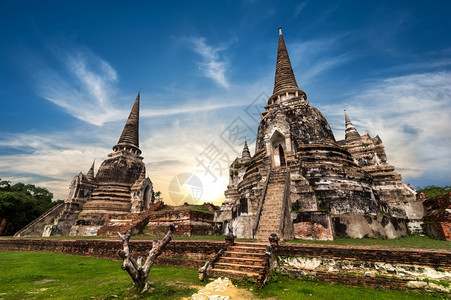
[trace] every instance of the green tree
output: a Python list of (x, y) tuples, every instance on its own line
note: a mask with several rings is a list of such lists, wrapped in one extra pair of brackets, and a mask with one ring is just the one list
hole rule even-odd
[(59, 202), (52, 202), (53, 194), (46, 189), (29, 184), (17, 183), (12, 186), (10, 181), (2, 181), (0, 178), (0, 235), (12, 235)]
[(437, 196), (446, 194), (451, 192), (451, 187), (450, 185), (440, 186), (430, 185), (426, 185), (428, 186), (420, 187), (416, 187), (417, 192), (421, 192), (426, 194), (428, 198), (436, 197)]

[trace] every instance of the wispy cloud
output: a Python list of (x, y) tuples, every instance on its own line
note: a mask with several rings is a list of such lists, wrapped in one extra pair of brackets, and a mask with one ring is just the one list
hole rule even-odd
[(390, 163), (396, 166), (408, 180), (428, 175), (429, 179), (445, 183), (451, 180), (449, 169), (451, 162), (450, 150), (451, 146), (451, 122), (449, 116), (451, 112), (451, 72), (436, 72), (410, 75), (390, 78), (369, 84), (346, 102), (321, 108), (326, 114), (333, 117), (329, 119), (333, 128), (338, 132), (338, 137), (343, 139), (344, 125), (343, 109), (346, 108), (354, 124), (362, 135), (366, 130), (374, 137), (377, 133), (384, 142)]
[(348, 51), (344, 52), (339, 52), (345, 39), (348, 35), (348, 33), (344, 33), (333, 37), (297, 42), (292, 45), (288, 45), (291, 61), (295, 70), (302, 70), (302, 77), (303, 83), (308, 83), (317, 76), (324, 73), (329, 70), (347, 63), (352, 60), (357, 58), (357, 55)]
[(303, 2), (299, 3), (295, 8), (294, 15), (294, 17), (297, 17), (305, 7), (307, 4), (307, 2)]
[(199, 67), (205, 76), (212, 79), (220, 85), (226, 88), (229, 88), (229, 83), (225, 75), (226, 69), (227, 64), (225, 60), (220, 58), (219, 52), (225, 49), (222, 47), (214, 47), (207, 44), (205, 37), (191, 37), (186, 39), (191, 49), (197, 53), (202, 57), (202, 61), (199, 63)]
[(115, 86), (118, 80), (118, 74), (110, 64), (87, 49), (78, 49), (67, 53), (59, 57), (60, 64), (57, 68), (43, 67), (36, 68), (35, 73), (35, 86), (39, 96), (65, 109), (67, 113), (79, 119), (98, 126), (102, 125), (107, 122), (121, 119), (125, 113), (113, 106), (113, 101), (116, 97), (116, 90)]
[(195, 113), (211, 111), (220, 109), (241, 106), (246, 105), (242, 103), (234, 103), (217, 101), (221, 104), (198, 103), (190, 105), (187, 105), (183, 107), (165, 108), (166, 109), (158, 108), (153, 108), (145, 109), (141, 110), (140, 115), (143, 117), (160, 117), (171, 116), (181, 114), (191, 114)]

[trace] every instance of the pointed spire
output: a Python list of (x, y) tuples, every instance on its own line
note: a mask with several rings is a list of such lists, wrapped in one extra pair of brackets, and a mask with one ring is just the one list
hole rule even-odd
[(86, 178), (90, 181), (94, 181), (95, 179), (94, 172), (95, 160), (94, 160), (90, 168), (87, 173)]
[(291, 64), (286, 47), (282, 33), (281, 27), (279, 27), (279, 38), (277, 55), (277, 59), (275, 77), (274, 88), (273, 95), (283, 90), (288, 89), (298, 89), (298, 87), (292, 68)]
[(121, 149), (117, 146), (122, 146), (134, 148), (138, 150), (139, 154), (142, 152), (139, 149), (139, 112), (140, 96), (140, 92), (138, 92), (137, 96), (132, 109), (126, 123), (117, 145), (113, 147), (114, 151)]
[(350, 120), (347, 114), (346, 110), (344, 110), (345, 114), (345, 125), (346, 129), (345, 130), (345, 139), (358, 138), (361, 136), (359, 134)]
[(246, 162), (250, 160), (251, 158), (250, 152), (248, 147), (246, 137), (245, 139), (244, 146), (243, 148), (241, 161), (244, 162)]

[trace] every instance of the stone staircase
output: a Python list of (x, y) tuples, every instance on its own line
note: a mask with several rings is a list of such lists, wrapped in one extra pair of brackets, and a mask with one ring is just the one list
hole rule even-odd
[(99, 185), (93, 192), (90, 199), (86, 202), (83, 209), (85, 212), (92, 210), (96, 211), (99, 210), (103, 210), (107, 211), (111, 213), (118, 212), (128, 212), (130, 209), (131, 196), (130, 195), (130, 186), (125, 184), (113, 183)]
[(271, 170), (269, 182), (258, 225), (255, 236), (256, 239), (266, 240), (273, 233), (281, 236), (280, 228), (282, 215), (282, 207), (284, 194), (286, 175), (286, 169), (282, 168)]
[(221, 257), (217, 261), (213, 263), (212, 267), (209, 272), (209, 276), (225, 277), (238, 279), (242, 279), (246, 277), (258, 283), (258, 284), (262, 282), (266, 276), (267, 268), (265, 264), (267, 263), (265, 254), (266, 248), (266, 244), (260, 243), (249, 243), (235, 242), (234, 246), (228, 246)]

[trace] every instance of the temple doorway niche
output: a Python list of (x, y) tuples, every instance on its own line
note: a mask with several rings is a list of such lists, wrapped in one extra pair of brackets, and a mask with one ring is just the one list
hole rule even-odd
[(150, 206), (152, 198), (152, 190), (150, 185), (147, 185), (147, 186), (144, 191), (143, 200), (143, 210), (146, 210)]
[(286, 166), (286, 157), (285, 150), (286, 148), (285, 143), (285, 139), (283, 135), (280, 132), (276, 131), (271, 138), (272, 158), (273, 165), (275, 168), (284, 167)]
[(276, 156), (277, 154), (278, 158), (278, 163), (276, 163), (278, 167), (282, 167), (286, 166), (285, 156), (283, 148), (281, 144), (278, 144), (273, 152), (278, 153), (274, 155)]

